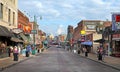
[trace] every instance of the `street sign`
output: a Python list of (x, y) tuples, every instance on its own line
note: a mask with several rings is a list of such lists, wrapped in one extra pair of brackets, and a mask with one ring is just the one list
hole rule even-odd
[(37, 34), (37, 30), (31, 30), (31, 34)]

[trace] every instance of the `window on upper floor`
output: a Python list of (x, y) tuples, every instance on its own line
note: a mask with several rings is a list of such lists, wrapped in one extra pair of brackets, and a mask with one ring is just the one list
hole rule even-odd
[(91, 24), (85, 26), (88, 28), (86, 29), (91, 30), (95, 30), (96, 29), (96, 25), (91, 25), (93, 24), (89, 25)]
[(0, 3), (0, 19), (4, 18), (3, 17), (3, 5), (4, 4)]
[(13, 12), (13, 26), (15, 23), (15, 12)]
[(16, 0), (13, 0), (14, 5), (16, 2)]
[(11, 10), (9, 8), (8, 13), (8, 20), (9, 24), (11, 20), (10, 15), (11, 17)]

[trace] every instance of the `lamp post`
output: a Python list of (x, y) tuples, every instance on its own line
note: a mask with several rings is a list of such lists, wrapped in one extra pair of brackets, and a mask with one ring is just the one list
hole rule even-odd
[(105, 31), (104, 30), (105, 28), (103, 24), (103, 21), (101, 21), (100, 24), (97, 25), (96, 29), (97, 33), (102, 34), (102, 40), (100, 42), (102, 45), (102, 49), (104, 46), (103, 47), (104, 39), (104, 33)]
[(104, 51), (104, 39), (105, 29), (104, 31), (105, 28), (102, 20), (100, 23), (100, 24), (97, 25), (96, 29), (97, 33), (102, 34), (102, 39), (100, 41), (101, 45), (98, 50), (98, 60), (102, 60), (103, 58), (102, 54), (103, 52), (101, 54), (101, 50)]
[[(32, 53), (34, 56), (36, 49), (36, 42), (35, 44), (36, 41), (35, 37), (37, 33), (37, 29), (36, 31), (37, 25), (37, 20), (36, 15), (34, 15), (34, 19), (33, 28), (33, 48), (34, 46)], [(41, 17), (40, 18), (41, 20)]]

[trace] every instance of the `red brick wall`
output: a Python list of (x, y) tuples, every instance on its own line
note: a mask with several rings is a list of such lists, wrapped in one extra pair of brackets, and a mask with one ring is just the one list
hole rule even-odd
[(32, 26), (29, 22), (29, 19), (26, 15), (25, 17), (25, 13), (24, 15), (19, 9), (18, 12), (18, 28), (20, 28), (26, 33), (30, 33), (30, 30), (32, 30)]

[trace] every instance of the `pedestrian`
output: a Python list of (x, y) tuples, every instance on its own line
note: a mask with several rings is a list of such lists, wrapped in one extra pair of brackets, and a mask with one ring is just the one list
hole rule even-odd
[(102, 56), (103, 52), (102, 48), (98, 48), (97, 50), (98, 60), (101, 60), (102, 62)]
[(18, 47), (18, 53), (19, 57), (21, 53), (21, 49), (19, 45)]
[(17, 61), (18, 61), (18, 50), (17, 46), (14, 46), (13, 51), (13, 53), (14, 59), (12, 60)]
[(80, 49), (78, 49), (78, 54), (80, 54)]
[(8, 56), (11, 57), (12, 56), (13, 48), (11, 45), (8, 49)]
[(85, 57), (88, 57), (88, 52), (87, 48), (83, 48), (83, 49), (85, 53)]
[(29, 45), (27, 45), (26, 50), (26, 57), (29, 57), (31, 50), (31, 46)]
[(10, 56), (11, 50), (9, 46), (8, 51), (8, 55), (10, 58), (11, 54)]
[(104, 60), (106, 54), (106, 50), (104, 49), (103, 48), (102, 55), (102, 59)]

